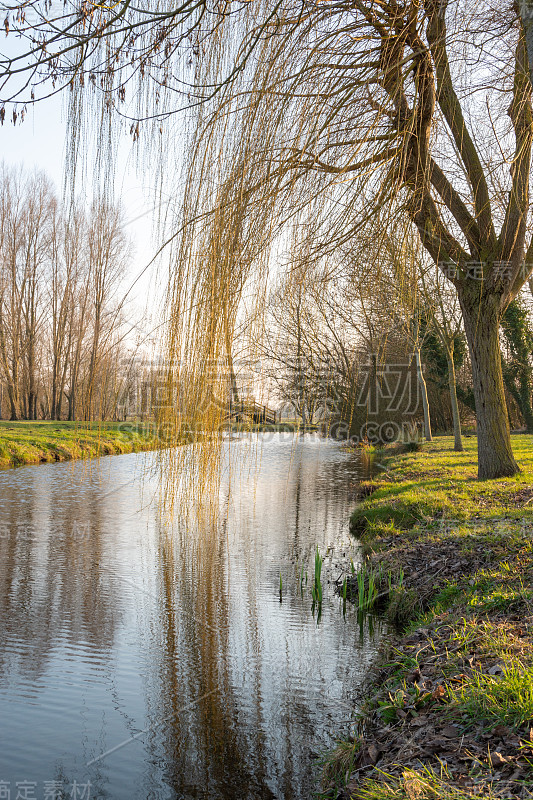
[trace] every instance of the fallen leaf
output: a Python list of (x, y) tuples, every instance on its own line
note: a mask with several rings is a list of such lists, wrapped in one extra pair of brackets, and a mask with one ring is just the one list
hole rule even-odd
[(455, 683), (462, 683), (467, 680), (468, 680), (468, 676), (466, 674), (462, 673), (451, 678), (450, 680)]
[(380, 751), (376, 744), (372, 743), (368, 746), (368, 756), (370, 763), (374, 765), (377, 761), (380, 755)]
[(503, 756), (502, 754), (497, 751), (490, 753), (490, 763), (494, 766), (502, 766), (508, 763), (508, 759)]
[(432, 695), (431, 695), (434, 700), (439, 700), (443, 699), (446, 695), (446, 691), (444, 687), (445, 686), (439, 685), (433, 690)]
[(455, 738), (459, 735), (459, 731), (457, 727), (453, 725), (446, 725), (441, 731), (442, 735), (448, 738)]
[(509, 734), (509, 730), (507, 726), (501, 724), (496, 726), (493, 730), (493, 734), (497, 736), (503, 737), (507, 737)]

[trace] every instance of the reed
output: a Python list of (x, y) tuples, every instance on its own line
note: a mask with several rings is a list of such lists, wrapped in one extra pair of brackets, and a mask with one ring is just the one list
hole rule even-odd
[(357, 601), (358, 610), (363, 611), (368, 611), (375, 607), (380, 596), (380, 588), (383, 582), (383, 577), (382, 568), (376, 569), (371, 567), (363, 566), (357, 573), (356, 577), (357, 583)]
[(323, 558), (320, 554), (318, 546), (317, 546), (315, 554), (314, 573), (314, 579), (312, 589), (312, 594), (313, 604), (320, 606), (323, 598), (323, 589), (321, 579), (321, 574), (323, 562)]

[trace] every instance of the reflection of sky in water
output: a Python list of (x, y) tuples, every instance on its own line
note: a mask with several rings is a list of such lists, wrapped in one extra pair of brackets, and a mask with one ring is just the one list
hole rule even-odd
[[(300, 798), (312, 795), (315, 756), (335, 741), (339, 720), (349, 720), (358, 686), (375, 652), (367, 631), (360, 631), (350, 607), (345, 617), (330, 584), (359, 552), (346, 531), (353, 487), (360, 473), (358, 461), (330, 441), (285, 435), (229, 444), (220, 494), (220, 516), (164, 526), (152, 498), (157, 496), (155, 479), (147, 477), (154, 455), (110, 457), (93, 462), (32, 467), (0, 473), (0, 702), (2, 706), (0, 780), (10, 781), (14, 797), (15, 781), (35, 781), (35, 797), (44, 797), (44, 781), (92, 783), (91, 798)], [(303, 562), (311, 580), (316, 544), (326, 556), (323, 571), (325, 597), (319, 625), (311, 613), (310, 585), (300, 591), (299, 572)], [(134, 736), (134, 740), (99, 760), (101, 754)], [(283, 603), (279, 602), (279, 574), (283, 577)]]

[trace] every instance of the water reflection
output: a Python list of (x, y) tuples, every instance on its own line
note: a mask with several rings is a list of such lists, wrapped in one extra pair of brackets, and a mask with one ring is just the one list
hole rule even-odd
[[(94, 798), (301, 798), (313, 795), (315, 756), (334, 741), (340, 720), (350, 720), (357, 690), (373, 656), (380, 631), (362, 634), (350, 607), (343, 618), (341, 603), (327, 583), (320, 623), (311, 615), (310, 586), (300, 591), (299, 573), (302, 563), (310, 572), (316, 545), (326, 555), (323, 579), (332, 581), (359, 551), (346, 530), (352, 490), (362, 471), (358, 460), (332, 443), (312, 437), (285, 436), (227, 442), (217, 513), (205, 506), (198, 514), (167, 520), (157, 505), (157, 479), (150, 476), (153, 455), (112, 457), (92, 462), (26, 468), (0, 474), (0, 701), (2, 705), (0, 780), (9, 781), (14, 797), (16, 781), (35, 782), (35, 797), (45, 797), (45, 781), (58, 781), (70, 793), (74, 780)], [(279, 602), (279, 571), (283, 578), (283, 602)]]

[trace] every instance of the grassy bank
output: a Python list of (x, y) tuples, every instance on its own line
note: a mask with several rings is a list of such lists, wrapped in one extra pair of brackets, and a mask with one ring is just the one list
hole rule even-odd
[(5, 467), (93, 457), (104, 455), (129, 453), (156, 448), (157, 442), (151, 435), (148, 427), (137, 424), (102, 422), (87, 423), (77, 422), (33, 421), (0, 421), (0, 467)]
[(370, 680), (355, 739), (343, 742), (325, 761), (323, 781), (324, 797), (401, 800), (533, 797), (533, 436), (515, 436), (512, 443), (522, 471), (517, 477), (484, 482), (476, 481), (476, 439), (468, 438), (464, 454), (453, 453), (453, 439), (442, 436), (419, 452), (398, 454), (386, 461), (384, 472), (361, 493), (368, 495), (352, 514), (352, 530), (363, 542), (368, 560), (360, 576), (349, 581), (353, 599), (370, 598), (399, 627), (385, 644), (377, 670)]

